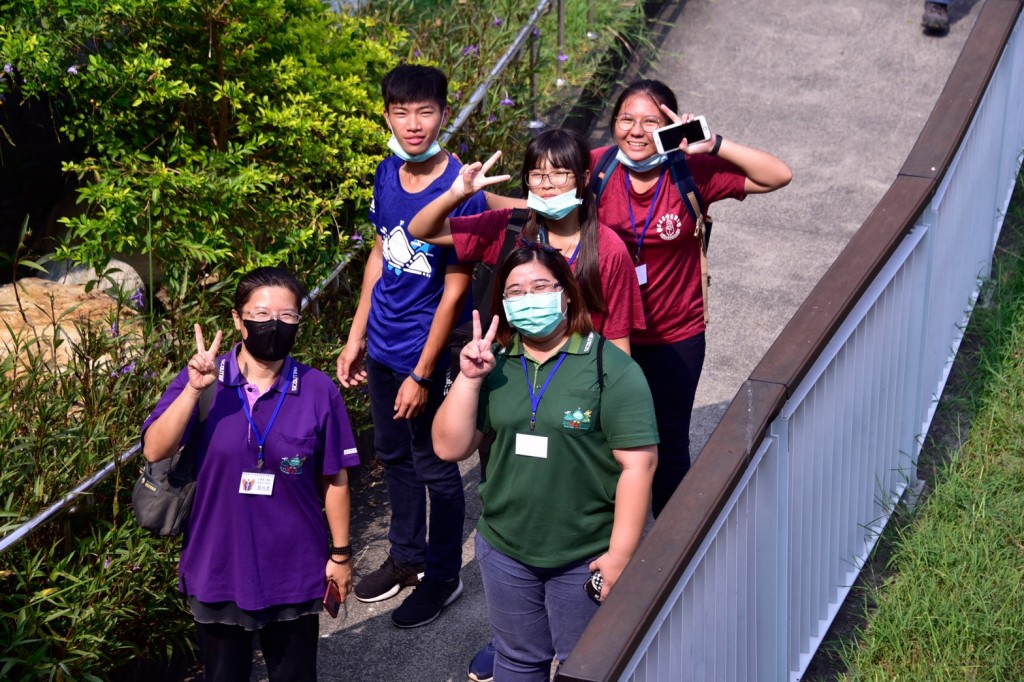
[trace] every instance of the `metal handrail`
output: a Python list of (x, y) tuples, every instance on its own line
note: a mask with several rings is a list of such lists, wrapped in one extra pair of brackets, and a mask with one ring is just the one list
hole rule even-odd
[[(509, 49), (502, 56), (491, 70), (483, 82), (479, 84), (448, 129), (441, 134), (441, 142), (446, 144), (466, 121), (483, 99), (487, 91), (496, 79), (507, 67), (523, 48), (526, 40), (532, 33), (541, 15), (547, 8), (552, 0), (540, 0), (525, 25), (521, 28)], [(559, 5), (564, 5), (564, 0), (559, 0)]]

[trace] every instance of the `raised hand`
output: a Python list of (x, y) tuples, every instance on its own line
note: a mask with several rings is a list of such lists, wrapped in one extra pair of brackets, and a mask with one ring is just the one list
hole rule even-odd
[(480, 379), (488, 375), (496, 367), (496, 360), (491, 348), (496, 334), (498, 323), (498, 316), (494, 315), (486, 335), (481, 336), (481, 324), (479, 311), (473, 310), (473, 339), (465, 345), (460, 354), (460, 372), (469, 379)]
[(201, 391), (215, 382), (217, 377), (216, 370), (216, 357), (222, 337), (221, 331), (217, 331), (213, 342), (208, 349), (205, 347), (203, 333), (201, 327), (197, 322), (194, 327), (197, 352), (189, 361), (187, 365), (189, 377), (189, 385), (197, 391)]
[(466, 198), (489, 186), (509, 180), (511, 176), (507, 174), (490, 177), (486, 175), (502, 155), (502, 151), (497, 151), (485, 162), (476, 162), (462, 167), (459, 175), (453, 183), (450, 191), (462, 198)]

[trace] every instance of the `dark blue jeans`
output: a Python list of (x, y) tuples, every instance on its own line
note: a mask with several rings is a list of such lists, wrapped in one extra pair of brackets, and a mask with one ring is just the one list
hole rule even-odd
[(493, 548), (478, 532), (475, 541), (476, 557), (481, 571), (496, 654), (494, 682), (549, 682), (553, 658), (563, 663), (599, 607), (586, 593), (583, 586), (590, 577), (589, 564), (592, 558), (556, 568), (539, 568), (526, 565)]
[(632, 345), (632, 356), (644, 372), (652, 394), (660, 442), (658, 446), (658, 462), (652, 487), (652, 510), (655, 517), (659, 515), (690, 467), (689, 429), (697, 385), (702, 370), (706, 345), (704, 332), (696, 336), (671, 344), (651, 346)]
[[(367, 356), (366, 361), (375, 451), (383, 464), (391, 509), (389, 536), (391, 558), (401, 562), (426, 564), (426, 576), (434, 580), (445, 581), (457, 578), (461, 570), (463, 528), (465, 517), (465, 496), (458, 463), (441, 461), (433, 451), (431, 436), (432, 419), (441, 401), (444, 381), (444, 370), (436, 372), (427, 407), (422, 414), (410, 420), (394, 420), (394, 405), (400, 385), (409, 377)], [(429, 542), (427, 532), (427, 495), (430, 499)]]

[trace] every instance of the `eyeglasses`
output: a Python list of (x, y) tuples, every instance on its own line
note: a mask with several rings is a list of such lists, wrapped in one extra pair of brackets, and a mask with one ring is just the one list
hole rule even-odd
[(257, 322), (267, 322), (271, 320), (278, 320), (287, 324), (298, 324), (302, 317), (297, 313), (289, 311), (283, 312), (275, 315), (266, 310), (257, 310), (255, 311), (242, 311), (242, 317)]
[[(646, 117), (639, 120), (640, 125), (644, 131), (650, 133), (665, 125), (662, 119), (651, 117)], [(626, 131), (632, 131), (638, 120), (630, 115), (621, 115), (616, 118), (616, 125), (619, 130)]]
[(545, 294), (562, 290), (562, 285), (557, 282), (545, 280), (539, 280), (534, 282), (527, 288), (516, 285), (507, 288), (503, 293), (503, 299), (512, 301), (519, 300), (529, 294)]
[(534, 188), (539, 187), (543, 184), (545, 177), (553, 187), (560, 187), (568, 183), (569, 177), (574, 175), (573, 171), (560, 170), (556, 170), (546, 173), (539, 171), (530, 171), (527, 175), (526, 181), (528, 186)]

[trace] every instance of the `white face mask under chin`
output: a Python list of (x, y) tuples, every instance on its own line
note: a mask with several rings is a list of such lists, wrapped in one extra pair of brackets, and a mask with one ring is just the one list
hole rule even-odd
[(393, 132), (387, 144), (387, 146), (393, 153), (404, 161), (416, 163), (426, 161), (441, 152), (441, 148), (436, 138), (427, 150), (417, 155), (410, 155), (404, 150)]
[(627, 156), (620, 148), (617, 152), (616, 159), (625, 166), (636, 172), (644, 172), (650, 170), (659, 166), (665, 162), (667, 158), (667, 154), (656, 153), (649, 157), (640, 161), (636, 161)]

